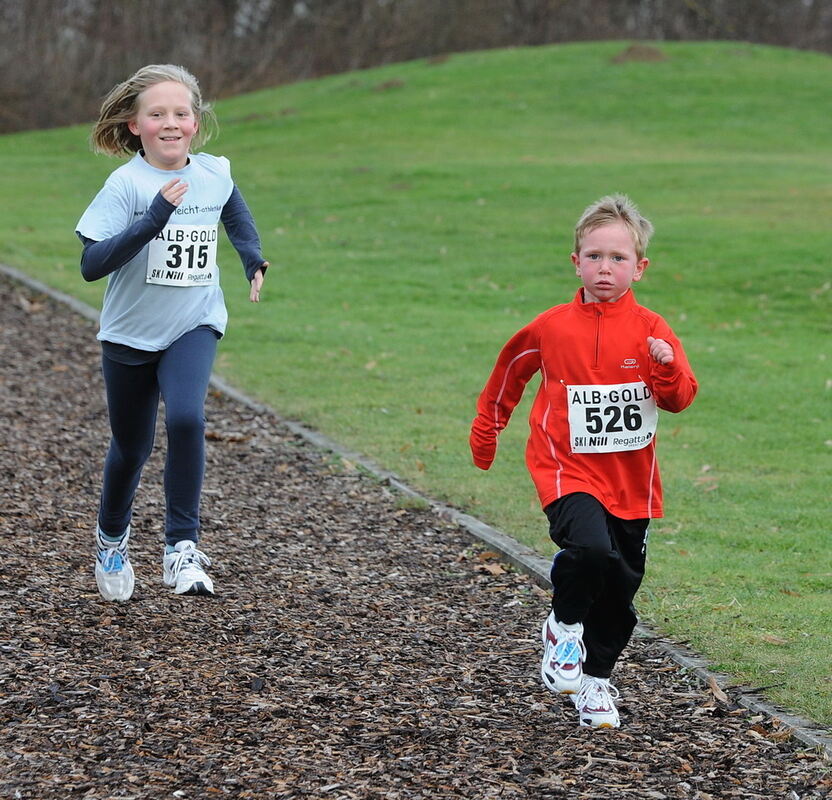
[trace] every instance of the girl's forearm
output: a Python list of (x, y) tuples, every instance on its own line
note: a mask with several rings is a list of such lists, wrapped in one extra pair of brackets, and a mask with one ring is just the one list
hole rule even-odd
[(261, 249), (261, 244), (252, 215), (241, 193), (235, 185), (229, 198), (222, 210), (221, 219), (227, 235), (242, 261), (247, 279), (251, 281), (256, 271), (260, 268), (264, 274), (266, 270)]
[(94, 281), (106, 276), (123, 266), (138, 254), (144, 246), (154, 238), (165, 226), (175, 207), (161, 196), (157, 194), (147, 211), (142, 217), (119, 234), (104, 240), (96, 241), (79, 235), (84, 245), (84, 249), (81, 258), (81, 273), (86, 281)]

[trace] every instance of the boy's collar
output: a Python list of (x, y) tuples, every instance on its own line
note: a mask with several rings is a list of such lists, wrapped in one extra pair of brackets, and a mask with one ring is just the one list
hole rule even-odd
[(585, 313), (593, 315), (597, 313), (607, 316), (614, 315), (630, 310), (635, 304), (635, 298), (632, 288), (628, 288), (626, 292), (614, 302), (584, 302), (583, 287), (578, 289), (573, 302)]

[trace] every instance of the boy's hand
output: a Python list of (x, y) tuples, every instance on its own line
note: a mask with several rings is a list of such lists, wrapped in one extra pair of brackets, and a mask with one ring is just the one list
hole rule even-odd
[[(260, 291), (264, 281), (263, 269), (258, 269), (255, 273), (250, 283), (251, 288), (249, 297), (250, 302), (260, 302)], [(269, 262), (263, 262), (263, 268), (267, 268), (269, 266)]]
[(183, 181), (179, 178), (174, 178), (163, 186), (160, 190), (162, 197), (174, 206), (179, 206), (188, 188), (188, 184)]
[(647, 337), (647, 341), (650, 355), (654, 360), (663, 365), (667, 365), (673, 362), (674, 358), (674, 353), (673, 349), (669, 343), (662, 339), (651, 337)]

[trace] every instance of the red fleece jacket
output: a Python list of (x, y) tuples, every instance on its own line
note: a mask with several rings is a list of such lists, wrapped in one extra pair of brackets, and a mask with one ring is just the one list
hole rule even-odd
[[(662, 491), (655, 449), (655, 407), (679, 413), (693, 402), (698, 386), (679, 339), (661, 316), (638, 304), (631, 290), (614, 303), (583, 303), (580, 289), (573, 301), (547, 310), (512, 337), (502, 350), (479, 400), (469, 439), (475, 465), (487, 470), (495, 458), (498, 437), (522, 396), (526, 384), (539, 370), (543, 377), (531, 411), (526, 460), (543, 508), (568, 493), (585, 492), (597, 498), (610, 513), (625, 520), (662, 517)], [(666, 366), (658, 363), (649, 355), (647, 337), (664, 338), (674, 349), (674, 361)]]

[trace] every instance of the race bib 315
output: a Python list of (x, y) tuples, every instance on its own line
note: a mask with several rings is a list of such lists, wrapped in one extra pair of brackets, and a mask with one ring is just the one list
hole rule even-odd
[(146, 283), (182, 287), (219, 285), (219, 270), (216, 261), (218, 225), (178, 225), (172, 224), (167, 226), (149, 243), (146, 279)]

